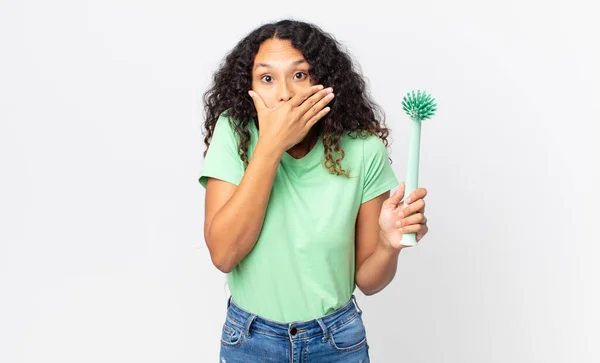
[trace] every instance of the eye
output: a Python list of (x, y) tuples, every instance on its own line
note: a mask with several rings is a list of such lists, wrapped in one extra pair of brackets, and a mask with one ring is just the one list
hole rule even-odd
[[(302, 80), (306, 78), (307, 76), (307, 74), (303, 72), (297, 72), (296, 74), (295, 72), (294, 78), (296, 79), (300, 79)], [(296, 77), (299, 75), (300, 75), (300, 77)]]
[(270, 83), (272, 81), (272, 77), (268, 75), (264, 75), (266, 76), (261, 77), (261, 80), (265, 81), (266, 83)]

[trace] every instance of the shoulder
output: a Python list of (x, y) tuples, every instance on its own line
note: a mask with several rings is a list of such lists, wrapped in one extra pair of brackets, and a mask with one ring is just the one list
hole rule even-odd
[(228, 110), (224, 110), (219, 116), (215, 124), (215, 129), (219, 128), (220, 129), (234, 130), (234, 122), (233, 118), (229, 115)]
[(364, 148), (365, 156), (369, 155), (373, 153), (387, 153), (387, 149), (385, 145), (383, 140), (376, 135), (368, 135), (364, 141)]
[(214, 134), (219, 130), (224, 133), (231, 135), (237, 139), (239, 139), (239, 135), (236, 134), (236, 129), (246, 128), (251, 134), (257, 134), (258, 130), (255, 125), (255, 121), (251, 118), (247, 126), (242, 126), (241, 127), (242, 123), (231, 115), (228, 108), (220, 114), (215, 124), (215, 129)]
[(385, 145), (383, 140), (378, 136), (374, 134), (362, 135), (361, 136), (354, 134), (351, 136), (345, 133), (344, 138), (344, 146), (349, 147), (347, 148), (355, 149), (360, 152), (360, 156), (365, 159), (369, 159), (371, 156), (379, 154), (383, 155), (387, 155), (387, 149)]
[(226, 140), (230, 143), (239, 143), (240, 138), (236, 130), (238, 126), (238, 122), (228, 113), (228, 110), (224, 110), (219, 116), (215, 123), (212, 135), (213, 139), (219, 139)]

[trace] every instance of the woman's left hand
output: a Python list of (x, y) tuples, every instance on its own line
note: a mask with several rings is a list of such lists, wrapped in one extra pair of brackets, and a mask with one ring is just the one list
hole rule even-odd
[(412, 246), (401, 245), (401, 242), (403, 233), (416, 233), (416, 241), (418, 242), (428, 233), (427, 220), (424, 214), (425, 208), (425, 203), (424, 198), (427, 194), (427, 190), (423, 188), (418, 188), (410, 194), (406, 201), (408, 204), (405, 208), (403, 199), (405, 191), (405, 183), (403, 182), (393, 195), (385, 201), (382, 205), (379, 221), (380, 231), (380, 241), (388, 247), (399, 250), (403, 248)]

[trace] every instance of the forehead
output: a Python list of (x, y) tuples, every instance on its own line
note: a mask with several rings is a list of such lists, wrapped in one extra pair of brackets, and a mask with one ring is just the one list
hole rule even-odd
[(261, 44), (254, 60), (254, 64), (261, 63), (267, 63), (279, 67), (291, 66), (293, 62), (304, 58), (301, 51), (293, 47), (290, 40), (274, 39), (268, 39)]

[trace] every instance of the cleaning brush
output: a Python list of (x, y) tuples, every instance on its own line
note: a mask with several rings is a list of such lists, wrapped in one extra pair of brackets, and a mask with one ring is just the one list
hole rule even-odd
[[(408, 161), (407, 165), (405, 191), (405, 200), (408, 195), (417, 189), (418, 183), (419, 163), (421, 132), (421, 122), (432, 117), (437, 110), (437, 105), (432, 97), (419, 90), (415, 95), (415, 91), (410, 92), (404, 97), (402, 102), (403, 108), (412, 121), (411, 124), (411, 131), (409, 143)], [(416, 236), (416, 232), (402, 234), (401, 245), (412, 246), (417, 245)], [(404, 201), (404, 207), (409, 205)]]

